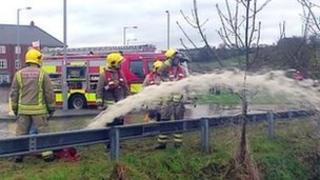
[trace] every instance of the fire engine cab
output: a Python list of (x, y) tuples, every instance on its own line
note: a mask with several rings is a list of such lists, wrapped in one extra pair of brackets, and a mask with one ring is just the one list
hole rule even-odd
[[(69, 108), (80, 109), (90, 106), (96, 105), (96, 89), (100, 73), (102, 72), (106, 66), (105, 56), (97, 55), (68, 55), (66, 63), (66, 79), (68, 87), (68, 102)], [(121, 69), (126, 77), (131, 93), (138, 93), (142, 88), (142, 84), (146, 74), (151, 71), (153, 62), (157, 59), (164, 60), (165, 56), (161, 53), (125, 53), (124, 56), (125, 60), (121, 65)], [(49, 56), (44, 59), (43, 64), (43, 68), (49, 75), (52, 81), (54, 88), (57, 106), (61, 107), (63, 102), (62, 93), (62, 72), (63, 56)]]

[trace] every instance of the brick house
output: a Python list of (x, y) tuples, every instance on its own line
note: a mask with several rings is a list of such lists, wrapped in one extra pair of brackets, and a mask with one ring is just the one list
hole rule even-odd
[(19, 25), (20, 43), (20, 49), (17, 45), (17, 25), (5, 24), (0, 24), (0, 85), (10, 84), (16, 70), (21, 68), (24, 64), (24, 55), (28, 49), (32, 44), (32, 42), (36, 41), (40, 41), (41, 45), (41, 49), (46, 48), (52, 48), (63, 47), (63, 43), (37, 26), (36, 27), (32, 21), (30, 25)]

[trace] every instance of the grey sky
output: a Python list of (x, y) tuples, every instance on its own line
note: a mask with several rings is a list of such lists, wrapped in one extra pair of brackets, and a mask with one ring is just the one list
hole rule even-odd
[[(139, 29), (128, 29), (128, 38), (136, 38), (138, 43), (151, 43), (157, 45), (158, 48), (165, 48), (166, 44), (166, 15), (165, 10), (170, 10), (171, 16), (171, 44), (176, 47), (180, 45), (179, 38), (184, 37), (174, 22), (178, 20), (182, 24), (195, 42), (201, 46), (202, 42), (194, 29), (190, 28), (182, 18), (179, 12), (180, 8), (189, 14), (192, 7), (192, 0), (89, 0), (68, 0), (68, 43), (70, 47), (117, 45), (122, 45), (122, 26), (137, 25)], [(20, 16), (20, 24), (28, 24), (32, 20), (38, 26), (51, 34), (61, 40), (63, 39), (62, 33), (63, 23), (62, 11), (63, 0), (10, 0), (4, 5), (0, 6), (0, 23), (5, 24), (16, 24), (16, 9), (28, 6), (32, 6), (32, 10), (25, 11), (21, 11)], [(279, 35), (278, 23), (286, 19), (287, 25), (287, 35), (301, 35), (301, 19), (299, 15), (301, 12), (301, 6), (294, 0), (273, 0), (264, 10), (259, 16), (263, 24), (262, 39), (263, 43), (274, 43)], [(209, 40), (212, 45), (218, 45), (221, 41), (216, 32), (220, 25), (214, 4), (219, 3), (222, 8), (224, 4), (224, 0), (198, 0), (199, 5), (200, 17), (203, 19), (209, 18), (209, 22), (206, 25), (206, 33)]]

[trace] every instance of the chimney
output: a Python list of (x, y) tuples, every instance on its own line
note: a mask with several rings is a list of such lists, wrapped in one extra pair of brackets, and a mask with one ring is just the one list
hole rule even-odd
[(30, 26), (35, 26), (35, 25), (34, 21), (31, 21), (30, 24)]

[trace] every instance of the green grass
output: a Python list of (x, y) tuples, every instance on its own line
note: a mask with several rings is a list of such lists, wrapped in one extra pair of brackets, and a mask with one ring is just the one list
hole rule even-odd
[(304, 179), (308, 179), (308, 172), (306, 168), (299, 161), (295, 156), (294, 152), (291, 151), (291, 147), (289, 143), (282, 139), (271, 140), (264, 137), (258, 137), (253, 138), (251, 142), (255, 160), (264, 172), (265, 176), (265, 179), (271, 179), (269, 180), (278, 179), (286, 179), (290, 180), (295, 179), (303, 180)]
[[(277, 179), (290, 180), (295, 179), (299, 180), (308, 179), (313, 179), (319, 175), (313, 173), (316, 166), (314, 166), (314, 162), (310, 162), (304, 157), (309, 155), (311, 151), (316, 151), (319, 140), (315, 141), (308, 137), (312, 133), (313, 125), (307, 121), (295, 121), (291, 122), (278, 122), (276, 125), (276, 136), (273, 140), (265, 136), (266, 129), (257, 129), (254, 134), (251, 134), (250, 139), (250, 147), (255, 161), (263, 175), (263, 179), (270, 180)], [(318, 164), (318, 172), (319, 168), (319, 161)]]
[[(192, 72), (200, 72), (198, 73), (208, 72), (216, 69), (220, 69), (221, 68), (218, 62), (216, 61), (210, 61), (206, 62), (193, 62), (189, 63), (189, 68), (191, 71)], [(239, 57), (235, 57), (227, 59), (222, 60), (222, 62), (225, 68), (238, 68), (240, 67), (239, 63), (243, 66), (245, 60), (243, 55)]]
[[(155, 138), (150, 138), (122, 143), (121, 156), (120, 163), (126, 166), (129, 173), (130, 179), (202, 179), (212, 177), (220, 177), (222, 173), (213, 173), (206, 167), (213, 164), (218, 168), (225, 166), (232, 156), (235, 143), (224, 141), (231, 136), (223, 136), (224, 132), (220, 130), (212, 134), (216, 140), (211, 142), (214, 147), (212, 154), (204, 154), (200, 151), (199, 138), (198, 133), (185, 134), (185, 146), (180, 149), (176, 149), (170, 144), (166, 150), (155, 150), (153, 149), (156, 144)], [(69, 162), (55, 161), (50, 163), (46, 163), (39, 159), (32, 157), (28, 157), (23, 164), (16, 165), (7, 160), (0, 160), (0, 179), (25, 179), (27, 180), (42, 179), (58, 180), (63, 179), (107, 179), (109, 178), (115, 164), (111, 162), (103, 145), (97, 145), (93, 146), (79, 148), (81, 155), (81, 160), (77, 162)]]
[[(202, 104), (208, 104), (227, 105), (239, 105), (241, 102), (239, 95), (237, 94), (226, 91), (221, 91), (221, 93), (219, 94), (201, 94), (197, 96), (197, 103)], [(271, 96), (272, 95), (261, 93), (256, 94), (258, 95), (253, 96), (249, 103), (252, 105), (265, 105), (286, 104), (286, 105), (290, 104), (288, 99), (289, 98), (284, 95), (279, 94)]]
[(197, 103), (202, 104), (210, 104), (227, 105), (235, 105), (240, 104), (240, 99), (238, 95), (227, 92), (221, 92), (221, 94), (217, 95), (212, 94), (200, 95), (196, 98), (198, 98)]
[[(156, 144), (155, 138), (148, 138), (123, 142), (122, 144), (120, 164), (125, 167), (127, 175), (132, 179), (223, 179), (228, 168), (229, 162), (235, 153), (238, 144), (239, 136), (237, 128), (233, 126), (217, 129), (212, 129), (210, 143), (212, 148), (209, 154), (202, 153), (199, 148), (199, 133), (190, 133), (184, 134), (185, 143), (182, 149), (175, 149), (171, 143), (166, 150), (154, 150), (153, 148)], [(314, 158), (310, 155), (316, 152), (319, 140), (315, 141), (306, 137), (311, 132), (313, 125), (306, 121), (295, 121), (291, 122), (280, 122), (276, 124), (276, 139), (270, 139), (266, 137), (266, 124), (250, 125), (248, 129), (249, 135), (249, 145), (251, 154), (264, 180), (265, 179), (311, 179), (319, 176), (314, 169), (320, 166), (318, 161), (311, 162), (307, 161)], [(46, 163), (41, 160), (34, 157), (28, 157), (23, 164), (15, 164), (6, 159), (0, 160), (0, 179), (24, 179), (28, 180), (41, 179), (57, 180), (72, 179), (108, 179), (112, 173), (115, 165), (109, 158), (104, 145), (96, 145), (92, 146), (77, 148), (81, 154), (81, 160), (77, 162), (71, 162), (55, 161), (50, 163)]]

